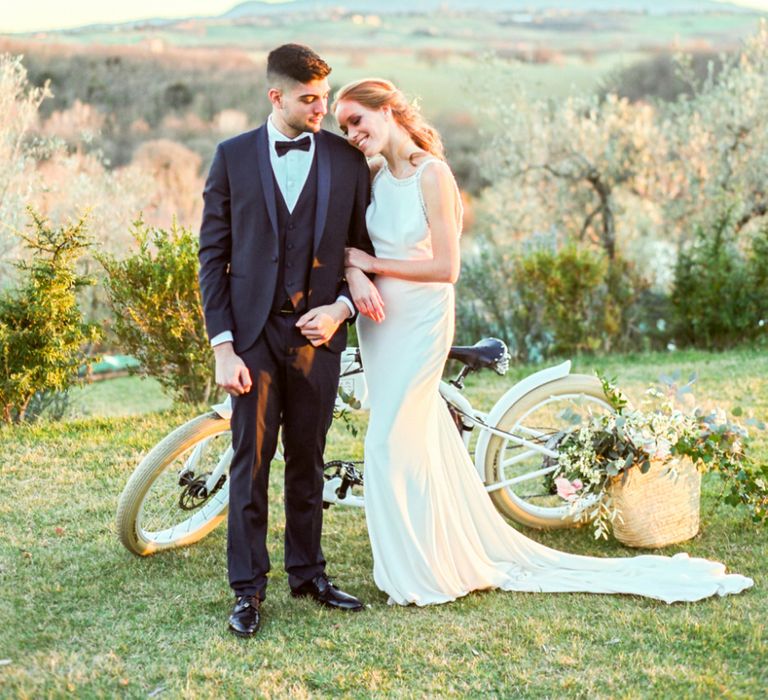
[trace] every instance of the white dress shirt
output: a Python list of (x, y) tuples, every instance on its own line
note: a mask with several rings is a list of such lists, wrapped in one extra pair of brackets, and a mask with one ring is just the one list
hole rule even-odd
[[(289, 211), (293, 211), (305, 184), (311, 168), (315, 150), (315, 143), (314, 134), (310, 132), (300, 134), (294, 138), (287, 137), (281, 133), (273, 123), (270, 115), (266, 123), (269, 145), (270, 163), (278, 186)], [(308, 136), (310, 140), (310, 147), (308, 151), (297, 149), (291, 150), (278, 157), (275, 146), (276, 141), (297, 141)], [(233, 341), (232, 331), (228, 330), (218, 334), (211, 339), (211, 346)], [(336, 300), (344, 302), (354, 316), (355, 310), (351, 300), (341, 294)]]
[[(289, 211), (293, 211), (309, 174), (315, 150), (314, 133), (301, 133), (295, 138), (286, 137), (275, 127), (270, 116), (267, 121), (270, 161), (276, 181)], [(275, 147), (276, 141), (298, 141), (308, 136), (310, 140), (310, 147), (308, 151), (297, 149), (291, 150), (278, 157)]]

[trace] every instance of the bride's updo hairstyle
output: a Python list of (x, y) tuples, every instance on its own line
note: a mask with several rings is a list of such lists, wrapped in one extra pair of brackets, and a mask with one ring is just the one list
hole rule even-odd
[[(371, 110), (376, 110), (388, 106), (397, 124), (404, 129), (419, 148), (442, 160), (445, 160), (443, 144), (437, 130), (427, 123), (416, 106), (412, 105), (395, 85), (388, 80), (375, 78), (367, 78), (349, 83), (340, 89), (332, 106), (333, 112), (341, 100), (353, 101)], [(411, 163), (416, 154), (411, 154)]]

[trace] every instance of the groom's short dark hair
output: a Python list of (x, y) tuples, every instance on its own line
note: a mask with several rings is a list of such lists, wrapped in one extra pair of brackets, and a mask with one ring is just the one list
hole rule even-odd
[(288, 79), (301, 83), (305, 83), (325, 78), (331, 71), (330, 67), (320, 56), (307, 46), (296, 44), (285, 44), (276, 48), (269, 53), (267, 61), (267, 77), (270, 83), (281, 80)]

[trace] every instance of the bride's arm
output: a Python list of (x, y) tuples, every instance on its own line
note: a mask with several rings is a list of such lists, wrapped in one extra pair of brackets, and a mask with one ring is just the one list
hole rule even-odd
[(377, 322), (383, 321), (385, 317), (384, 310), (384, 303), (375, 285), (362, 270), (356, 267), (345, 267), (345, 275), (349, 289), (356, 307), (359, 312)]
[(458, 278), (460, 268), (458, 200), (457, 190), (450, 168), (444, 162), (432, 162), (425, 167), (421, 177), (421, 188), (431, 233), (433, 258), (429, 259), (415, 260), (401, 260), (373, 257), (364, 252), (354, 248), (347, 249), (346, 266), (357, 267), (365, 272), (412, 281), (425, 282), (447, 282), (454, 283)]

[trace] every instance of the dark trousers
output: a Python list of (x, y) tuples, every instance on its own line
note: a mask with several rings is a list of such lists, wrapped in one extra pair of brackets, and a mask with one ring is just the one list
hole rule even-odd
[(331, 423), (340, 370), (340, 356), (324, 347), (314, 348), (294, 326), (299, 315), (271, 315), (256, 344), (240, 355), (250, 372), (253, 385), (249, 393), (234, 398), (231, 424), (234, 454), (231, 466), (228, 526), (228, 567), (230, 584), (236, 595), (255, 595), (264, 598), (270, 564), (266, 543), (268, 519), (268, 482), (270, 462), (275, 452), (279, 426), (283, 427), (283, 453), (285, 460), (285, 566), (292, 589), (324, 572), (325, 562), (321, 547), (323, 471), (323, 455), (327, 431)]

